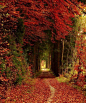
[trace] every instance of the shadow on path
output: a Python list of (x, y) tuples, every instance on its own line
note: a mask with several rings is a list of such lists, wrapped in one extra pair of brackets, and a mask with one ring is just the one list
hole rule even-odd
[(36, 78), (55, 78), (55, 75), (51, 72), (53, 71), (49, 71), (46, 69), (42, 69), (42, 70), (41, 74)]

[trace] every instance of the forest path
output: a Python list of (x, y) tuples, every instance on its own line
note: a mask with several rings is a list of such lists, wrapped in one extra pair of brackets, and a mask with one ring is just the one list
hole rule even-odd
[[(7, 93), (7, 97), (5, 102), (0, 101), (0, 103), (86, 103), (86, 99), (84, 95), (82, 94), (83, 93), (70, 86), (65, 83), (59, 83), (56, 78), (35, 78), (34, 81), (34, 85), (24, 84), (20, 86), (17, 86), (13, 88), (8, 90)], [(33, 90), (30, 89), (33, 87)]]
[(42, 68), (41, 73), (37, 78), (55, 78), (54, 74), (50, 71), (52, 70), (48, 71), (47, 69), (43, 69)]
[[(54, 88), (54, 90), (52, 88), (53, 92), (51, 92), (51, 95), (55, 95), (51, 97), (53, 98), (52, 99), (50, 98), (52, 100), (44, 103), (86, 103), (86, 98), (83, 94), (83, 93), (70, 86), (65, 83), (60, 83), (55, 79), (57, 78), (48, 78), (44, 80), (47, 82), (45, 83), (47, 83)], [(55, 89), (55, 92), (54, 91)]]
[[(39, 74), (38, 78), (55, 78), (54, 74), (50, 71), (49, 71), (46, 69), (42, 69), (42, 71), (40, 75)], [(47, 103), (50, 103), (54, 100), (51, 99), (54, 97), (55, 93), (55, 88), (52, 86), (51, 86), (49, 82), (45, 80), (45, 83), (48, 84), (50, 91), (50, 95), (47, 100)]]
[(47, 71), (47, 69), (44, 69), (40, 75), (39, 74), (38, 78), (43, 78), (41, 79), (46, 78), (44, 79), (46, 84), (48, 84), (48, 85), (50, 89), (50, 94), (48, 98), (46, 103), (86, 103), (86, 97), (83, 96), (85, 95), (81, 94), (83, 93), (79, 91), (72, 87), (71, 87), (65, 83), (59, 83), (51, 71)]
[(45, 80), (45, 82), (49, 85), (50, 91), (50, 95), (47, 100), (47, 103), (50, 103), (54, 100), (52, 99), (55, 95), (55, 88), (49, 84), (49, 82)]
[(47, 71), (45, 68), (40, 75), (37, 77), (43, 79), (46, 85), (47, 84), (48, 85), (50, 90), (49, 97), (47, 98), (47, 102), (43, 102), (46, 103), (86, 103), (86, 99), (82, 93), (82, 92), (79, 91), (72, 87), (71, 87), (65, 83), (59, 83), (51, 71)]

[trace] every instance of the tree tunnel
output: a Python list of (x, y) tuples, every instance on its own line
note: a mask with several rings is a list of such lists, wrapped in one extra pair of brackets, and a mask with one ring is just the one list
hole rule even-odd
[(33, 62), (34, 66), (33, 69), (34, 67), (33, 71), (36, 72), (40, 70), (41, 69), (47, 69), (45, 68), (52, 70), (53, 73), (57, 76), (59, 76), (59, 73), (61, 73), (60, 67), (61, 65), (61, 56), (62, 52), (61, 54), (62, 50), (61, 41), (58, 41), (55, 43), (50, 44), (46, 42), (42, 43), (41, 44), (37, 42), (36, 44), (35, 42), (34, 49), (34, 58)]

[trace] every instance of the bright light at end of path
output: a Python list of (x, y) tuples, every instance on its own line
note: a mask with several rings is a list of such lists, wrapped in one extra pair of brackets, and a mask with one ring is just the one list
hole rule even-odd
[(41, 69), (41, 71), (45, 71), (46, 72), (51, 70), (47, 68), (43, 68), (45, 69)]
[(78, 37), (80, 35), (78, 32)]
[(46, 69), (42, 69), (40, 70), (44, 70)]
[(86, 40), (86, 35), (85, 38)]

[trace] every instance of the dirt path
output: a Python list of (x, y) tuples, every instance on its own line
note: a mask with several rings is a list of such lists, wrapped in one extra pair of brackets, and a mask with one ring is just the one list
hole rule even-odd
[(50, 91), (50, 95), (47, 100), (47, 103), (51, 103), (53, 101), (52, 98), (54, 97), (55, 93), (55, 88), (52, 86), (51, 86), (49, 82), (45, 80), (45, 83), (48, 84)]
[[(46, 78), (45, 81), (46, 84), (48, 84), (50, 90), (50, 94), (47, 100), (48, 101), (44, 103), (86, 103), (86, 97), (82, 94), (83, 93), (79, 91), (72, 87), (71, 87), (65, 83), (59, 83), (56, 79), (54, 75), (53, 76), (51, 72), (42, 72), (39, 77), (42, 78)], [(48, 78), (49, 77), (51, 78)]]
[(86, 99), (84, 95), (80, 92), (72, 87), (71, 87), (68, 85), (64, 83), (60, 83), (55, 79), (57, 78), (38, 78), (34, 79), (35, 83), (34, 86), (34, 90), (32, 91), (30, 91), (30, 86), (32, 89), (32, 85), (24, 85), (18, 86), (9, 91), (7, 91), (7, 98), (5, 102), (1, 102), (0, 100), (0, 103), (86, 103)]
[(55, 95), (55, 88), (54, 88), (50, 85), (49, 84), (51, 94), (47, 101), (47, 103), (51, 103), (53, 100), (52, 99)]
[(53, 75), (54, 74), (49, 71), (44, 71), (37, 77), (40, 78), (55, 78), (55, 76)]

